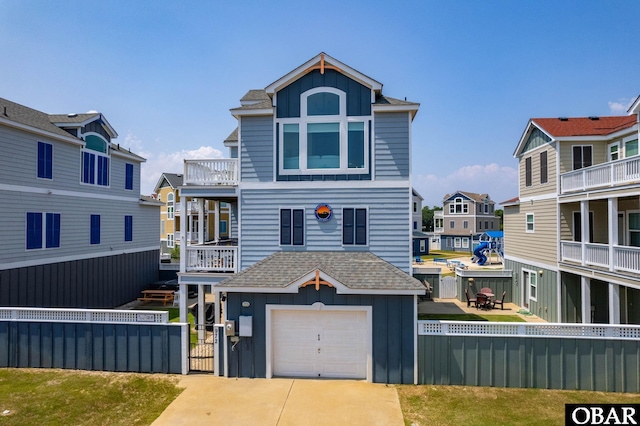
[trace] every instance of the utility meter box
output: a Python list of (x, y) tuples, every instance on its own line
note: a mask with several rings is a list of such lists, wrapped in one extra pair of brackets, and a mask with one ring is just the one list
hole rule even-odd
[(252, 316), (239, 316), (239, 336), (242, 337), (252, 337)]
[(225, 336), (234, 336), (235, 334), (235, 322), (232, 320), (225, 320), (224, 327), (225, 332)]

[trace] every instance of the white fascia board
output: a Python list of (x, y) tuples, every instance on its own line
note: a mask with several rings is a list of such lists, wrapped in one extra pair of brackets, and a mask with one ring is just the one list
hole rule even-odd
[(640, 94), (632, 104), (628, 110), (629, 115), (634, 114), (640, 114)]
[(410, 105), (372, 105), (372, 112), (376, 113), (377, 112), (407, 112), (411, 113), (411, 119), (413, 120), (419, 109), (420, 104), (412, 104)]
[(34, 127), (15, 122), (10, 120), (4, 119), (0, 117), (0, 125), (4, 125), (31, 133), (33, 133), (45, 137), (69, 143), (80, 146), (84, 146), (84, 141), (70, 135), (67, 137), (50, 132)]
[(127, 159), (141, 163), (146, 161), (146, 159), (132, 152), (127, 149), (123, 148), (118, 149), (113, 147), (115, 144), (111, 143), (110, 152), (112, 156), (115, 156)]
[(557, 140), (543, 128), (536, 123), (532, 120), (530, 120), (526, 127), (524, 133), (523, 133), (513, 154), (514, 158), (517, 158), (521, 154), (525, 144), (531, 131), (534, 127), (538, 129), (551, 139), (548, 143), (551, 144)]
[[(294, 294), (299, 292), (299, 287), (291, 285), (286, 287), (236, 287), (216, 286), (219, 292), (220, 291), (231, 293), (255, 293), (278, 294)], [(336, 288), (337, 294), (357, 294), (380, 295), (424, 295), (426, 290), (406, 290), (384, 289), (347, 289), (344, 291), (338, 292)]]
[[(381, 91), (383, 87), (381, 83), (363, 74), (326, 54), (324, 54), (325, 63), (339, 68), (343, 74), (354, 80), (375, 91)], [(301, 65), (266, 87), (265, 90), (268, 94), (272, 94), (305, 75), (308, 68), (314, 65), (320, 60), (322, 53), (321, 53)]]
[[(377, 188), (394, 189), (403, 190), (410, 189), (410, 181), (408, 180), (402, 180), (352, 181), (281, 181), (260, 183), (258, 182), (240, 182), (238, 186), (244, 190), (274, 190), (309, 189), (325, 189), (364, 188), (362, 189)], [(210, 186), (210, 189), (215, 189), (217, 186)], [(198, 187), (206, 189), (207, 187)]]
[(273, 108), (253, 109), (233, 109), (231, 110), (233, 117), (238, 118), (244, 116), (255, 116), (270, 115), (274, 115), (276, 109), (272, 107)]
[(101, 113), (97, 113), (83, 122), (74, 123), (62, 122), (53, 122), (53, 124), (59, 127), (74, 128), (80, 128), (85, 126), (88, 124), (94, 122), (98, 117), (102, 122), (101, 124), (113, 140), (119, 136), (115, 130)]

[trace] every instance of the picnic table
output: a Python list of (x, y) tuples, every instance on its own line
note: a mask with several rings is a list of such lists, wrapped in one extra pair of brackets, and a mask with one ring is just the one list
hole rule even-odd
[(163, 307), (168, 303), (166, 302), (173, 303), (174, 297), (174, 290), (160, 289), (147, 289), (142, 291), (142, 297), (139, 297), (138, 300), (144, 303), (154, 301), (163, 302)]

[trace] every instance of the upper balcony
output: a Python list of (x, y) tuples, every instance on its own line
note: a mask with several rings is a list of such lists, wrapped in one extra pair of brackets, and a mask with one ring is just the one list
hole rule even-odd
[(194, 159), (192, 160), (184, 160), (184, 172), (183, 185), (210, 186), (237, 186), (239, 178), (238, 173), (238, 159)]
[(636, 247), (567, 241), (561, 241), (561, 261), (576, 263), (583, 266), (590, 266), (599, 267), (613, 272), (638, 274), (640, 271), (640, 248)]
[(632, 157), (600, 164), (565, 173), (561, 175), (561, 194), (567, 194), (595, 189), (599, 189), (620, 186), (635, 183), (640, 183), (640, 156)]

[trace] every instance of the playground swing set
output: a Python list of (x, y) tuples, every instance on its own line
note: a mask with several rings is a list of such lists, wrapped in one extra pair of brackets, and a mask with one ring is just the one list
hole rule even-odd
[(494, 264), (502, 264), (504, 259), (503, 250), (503, 231), (487, 231), (480, 236), (478, 244), (473, 251), (474, 256), (471, 259), (472, 262), (481, 266), (487, 264), (491, 265)]

